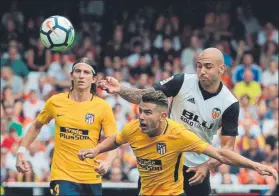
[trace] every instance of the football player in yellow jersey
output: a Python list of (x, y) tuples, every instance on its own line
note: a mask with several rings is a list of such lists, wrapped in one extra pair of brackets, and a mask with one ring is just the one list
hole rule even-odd
[(71, 72), (72, 88), (71, 92), (57, 94), (48, 99), (44, 108), (23, 139), (17, 154), (17, 159), (16, 166), (19, 172), (27, 172), (29, 169), (24, 154), (26, 150), (38, 135), (42, 126), (48, 123), (51, 119), (55, 119), (55, 143), (54, 152), (51, 169), (51, 180), (50, 187), (53, 195), (79, 195), (83, 194), (88, 195), (102, 195), (102, 175), (106, 173), (110, 164), (116, 156), (116, 152), (110, 152), (105, 160), (90, 160), (82, 161), (78, 159), (77, 154), (81, 148), (90, 148), (97, 145), (101, 134), (101, 130), (103, 130), (104, 136), (107, 137), (117, 134), (117, 128), (112, 109), (105, 101), (96, 95), (96, 87), (95, 83), (97, 79), (94, 63), (86, 58), (83, 58), (74, 64)]
[(277, 172), (271, 167), (260, 164), (247, 159), (236, 153), (227, 149), (216, 148), (200, 139), (196, 134), (187, 130), (184, 125), (167, 118), (168, 102), (167, 97), (160, 91), (152, 91), (143, 95), (139, 108), (140, 118), (125, 125), (122, 131), (115, 135), (108, 138), (96, 146), (90, 149), (81, 149), (77, 157), (86, 162), (87, 158), (93, 158), (101, 153), (112, 150), (125, 143), (129, 143), (137, 159), (137, 165), (141, 178), (141, 184), (140, 195), (185, 195), (183, 188), (183, 176), (182, 172), (184, 155), (183, 157), (181, 152), (190, 151), (206, 154), (211, 157), (216, 159), (222, 163), (253, 169), (264, 175), (271, 175), (277, 180)]

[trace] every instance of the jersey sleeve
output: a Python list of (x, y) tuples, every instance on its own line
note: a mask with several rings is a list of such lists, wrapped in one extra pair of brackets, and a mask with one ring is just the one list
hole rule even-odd
[(222, 129), (221, 134), (224, 136), (237, 136), (238, 134), (238, 127), (239, 109), (239, 102), (235, 102), (225, 110), (222, 116)]
[(53, 114), (52, 109), (52, 98), (49, 98), (46, 102), (46, 103), (43, 109), (39, 114), (37, 117), (37, 120), (43, 124), (45, 124), (49, 123), (49, 122), (53, 117), (52, 112)]
[(154, 87), (155, 90), (160, 90), (168, 97), (175, 97), (179, 92), (183, 84), (184, 80), (184, 74), (177, 74), (175, 75), (170, 77), (166, 79), (161, 81), (157, 84)]
[(112, 109), (110, 106), (107, 106), (105, 110), (105, 114), (102, 122), (102, 128), (104, 133), (104, 137), (108, 137), (113, 135), (117, 133), (117, 128), (116, 123)]
[(117, 134), (116, 139), (116, 143), (120, 145), (127, 143), (128, 143), (128, 136), (129, 126), (127, 125), (125, 125), (121, 131)]
[(188, 130), (183, 126), (184, 127), (180, 130), (178, 130), (179, 132), (179, 136), (176, 145), (182, 153), (183, 152), (190, 152), (203, 153), (205, 149), (209, 144), (204, 141), (201, 139), (194, 133)]

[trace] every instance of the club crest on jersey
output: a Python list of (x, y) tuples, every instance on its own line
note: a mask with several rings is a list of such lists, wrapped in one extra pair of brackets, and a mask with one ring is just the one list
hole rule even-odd
[(157, 152), (162, 155), (166, 153), (166, 144), (164, 143), (157, 143)]
[(92, 124), (94, 121), (95, 115), (93, 114), (87, 113), (85, 116), (85, 120), (87, 124)]
[(163, 85), (165, 84), (174, 78), (174, 76), (172, 76), (166, 79), (161, 81), (160, 84)]
[(218, 108), (214, 108), (212, 111), (212, 115), (213, 119), (217, 119), (220, 115), (221, 114), (221, 110)]

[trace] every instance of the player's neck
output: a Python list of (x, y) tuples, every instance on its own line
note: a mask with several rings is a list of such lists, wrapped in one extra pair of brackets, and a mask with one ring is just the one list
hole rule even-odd
[(163, 134), (163, 132), (165, 132), (166, 127), (167, 129), (167, 121), (165, 120), (161, 122), (158, 129), (157, 128), (156, 132), (153, 137), (159, 136)]
[(71, 90), (70, 97), (71, 99), (77, 102), (82, 102), (90, 100), (92, 95), (90, 91), (86, 90), (85, 91), (81, 91), (73, 90), (72, 92)]

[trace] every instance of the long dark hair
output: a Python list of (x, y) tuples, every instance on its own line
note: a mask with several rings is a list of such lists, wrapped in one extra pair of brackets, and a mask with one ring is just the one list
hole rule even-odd
[[(89, 65), (93, 68), (94, 72), (93, 70), (93, 76), (97, 77), (95, 76), (97, 76), (96, 67), (96, 63), (93, 61), (85, 57), (80, 59), (79, 59), (72, 65), (72, 69), (71, 74), (73, 74), (74, 68), (75, 65), (79, 63), (85, 63)], [(93, 94), (96, 94), (97, 90), (96, 88), (96, 84), (94, 83), (95, 84), (91, 84), (90, 92)], [(71, 91), (74, 89), (74, 85), (73, 81), (71, 81), (72, 85), (70, 92)]]

